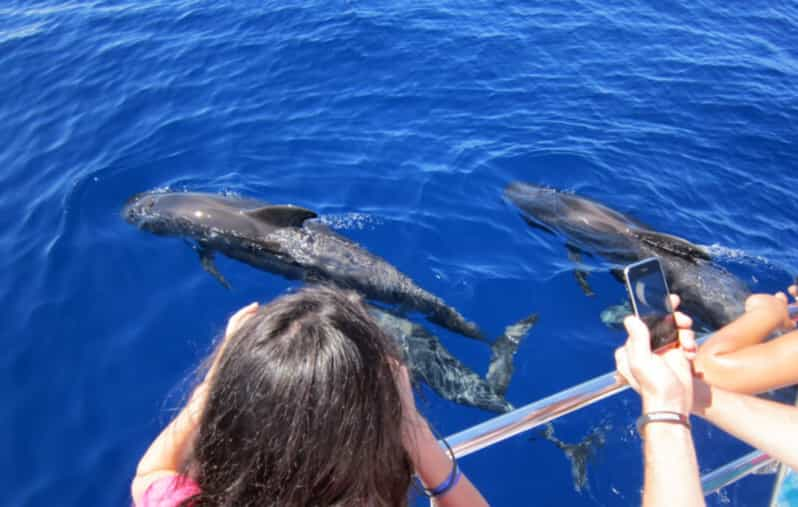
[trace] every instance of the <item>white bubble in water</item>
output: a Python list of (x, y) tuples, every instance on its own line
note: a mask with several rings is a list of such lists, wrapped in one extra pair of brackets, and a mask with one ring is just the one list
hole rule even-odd
[(352, 213), (325, 215), (320, 218), (321, 222), (336, 230), (373, 230), (376, 226), (381, 224), (382, 221), (368, 214), (354, 212)]

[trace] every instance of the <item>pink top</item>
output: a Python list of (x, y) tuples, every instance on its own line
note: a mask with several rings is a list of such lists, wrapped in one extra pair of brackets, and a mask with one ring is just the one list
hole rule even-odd
[(188, 477), (180, 475), (173, 475), (159, 478), (152, 482), (147, 489), (139, 502), (135, 507), (175, 507), (185, 500), (199, 493), (200, 489), (196, 482), (192, 479)]

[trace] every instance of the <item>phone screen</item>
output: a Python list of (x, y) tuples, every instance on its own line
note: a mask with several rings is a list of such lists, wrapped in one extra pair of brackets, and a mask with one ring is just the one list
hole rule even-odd
[(651, 336), (651, 349), (656, 350), (671, 344), (677, 340), (677, 330), (672, 308), (670, 303), (668, 290), (663, 271), (657, 258), (652, 258), (632, 265), (626, 268), (627, 287), (637, 316), (647, 325)]

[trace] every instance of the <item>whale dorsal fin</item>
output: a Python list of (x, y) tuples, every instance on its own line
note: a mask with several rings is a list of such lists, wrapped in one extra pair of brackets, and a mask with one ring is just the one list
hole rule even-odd
[(314, 212), (307, 209), (291, 205), (273, 205), (245, 211), (247, 215), (275, 226), (282, 227), (300, 227), (305, 220), (319, 216)]
[(685, 258), (692, 261), (700, 260), (711, 260), (709, 253), (705, 249), (686, 240), (672, 235), (650, 231), (634, 231), (639, 240), (650, 246), (674, 255)]

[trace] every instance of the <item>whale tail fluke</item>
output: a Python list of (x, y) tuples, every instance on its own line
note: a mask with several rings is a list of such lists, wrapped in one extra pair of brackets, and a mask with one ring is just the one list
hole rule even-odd
[(541, 433), (543, 437), (564, 452), (571, 465), (572, 477), (574, 489), (578, 494), (589, 489), (588, 474), (588, 466), (596, 457), (599, 451), (606, 441), (606, 432), (609, 428), (605, 425), (600, 425), (592, 429), (583, 438), (580, 442), (573, 444), (565, 442), (556, 437), (552, 423), (547, 423)]
[(538, 314), (532, 314), (505, 328), (504, 334), (497, 339), (491, 347), (492, 352), (490, 365), (485, 379), (497, 394), (504, 396), (507, 390), (514, 371), (514, 356), (520, 344), (538, 320)]

